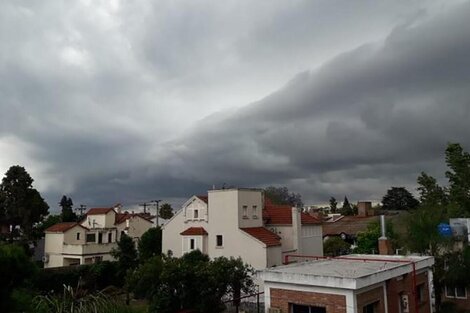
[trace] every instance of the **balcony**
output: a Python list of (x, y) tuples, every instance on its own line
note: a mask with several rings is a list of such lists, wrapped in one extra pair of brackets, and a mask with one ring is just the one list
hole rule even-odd
[(63, 244), (62, 254), (78, 255), (101, 254), (110, 253), (112, 249), (117, 247), (117, 242), (111, 243), (104, 243), (100, 244), (96, 243), (89, 243), (81, 245), (77, 244)]

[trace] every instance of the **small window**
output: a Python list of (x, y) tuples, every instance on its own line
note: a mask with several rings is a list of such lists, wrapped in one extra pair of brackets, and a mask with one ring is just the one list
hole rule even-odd
[(252, 207), (252, 212), (253, 218), (258, 218), (257, 211), (257, 207), (258, 206), (254, 205)]
[(86, 236), (86, 240), (87, 244), (89, 242), (96, 242), (96, 237), (94, 233), (90, 233), (92, 234), (87, 234)]
[(467, 298), (466, 288), (463, 286), (459, 286), (455, 288), (455, 292), (456, 298), (460, 298), (465, 299)]
[(369, 304), (363, 307), (363, 313), (375, 313), (377, 312), (376, 308), (377, 310), (378, 304), (380, 302), (376, 302)]
[(218, 247), (222, 247), (223, 245), (223, 236), (221, 235), (217, 235), (216, 238), (216, 246)]
[(247, 207), (245, 204), (242, 208), (243, 212), (242, 210), (243, 214), (243, 217), (246, 218), (247, 218), (248, 214), (247, 211)]
[(190, 239), (190, 250), (194, 250), (195, 248), (195, 239)]
[(194, 211), (194, 219), (198, 219), (199, 218), (198, 214), (199, 216), (198, 211), (196, 208)]
[(80, 240), (80, 234), (78, 231), (76, 234), (76, 240)]
[(112, 232), (108, 233), (108, 243), (111, 243), (112, 241), (112, 233), (110, 233)]
[(417, 292), (418, 302), (421, 303), (425, 302), (425, 286), (426, 285), (422, 284), (418, 286), (417, 287)]

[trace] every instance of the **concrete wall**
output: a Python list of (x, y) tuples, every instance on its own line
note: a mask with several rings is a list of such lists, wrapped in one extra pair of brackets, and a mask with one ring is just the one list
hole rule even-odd
[(134, 239), (138, 239), (139, 238), (148, 230), (153, 227), (153, 224), (149, 221), (139, 216), (134, 216), (132, 217), (131, 217), (126, 221), (117, 225), (116, 226), (117, 230), (118, 238), (120, 238), (121, 231), (124, 231), (128, 226), (127, 235)]
[[(112, 210), (105, 214), (101, 214), (89, 215), (82, 223), (82, 225), (88, 228), (110, 228), (114, 227), (115, 219), (115, 212), (116, 211)], [(92, 222), (94, 221), (95, 223)]]
[(302, 253), (306, 255), (310, 255), (323, 256), (323, 248), (322, 229), (322, 225), (302, 225), (301, 234), (302, 249)]
[[(263, 193), (259, 191), (255, 190), (238, 190), (238, 203), (237, 207), (238, 211), (238, 225), (240, 228), (259, 227), (263, 226), (262, 214), (263, 200)], [(246, 206), (246, 216), (244, 213), (244, 206)]]
[(281, 246), (271, 246), (273, 247), (268, 247), (266, 248), (267, 252), (267, 262), (266, 266), (269, 267), (282, 265), (283, 260), (282, 259), (282, 250)]
[[(193, 251), (194, 250), (199, 250), (204, 253), (207, 254), (207, 236), (179, 236), (182, 237), (182, 254)], [(190, 241), (194, 239), (194, 248), (192, 251), (190, 248)]]
[[(67, 244), (85, 244), (86, 240), (86, 234), (87, 230), (77, 225), (63, 234), (63, 242)], [(77, 233), (81, 234), (80, 235), (80, 239), (78, 241), (77, 238)]]

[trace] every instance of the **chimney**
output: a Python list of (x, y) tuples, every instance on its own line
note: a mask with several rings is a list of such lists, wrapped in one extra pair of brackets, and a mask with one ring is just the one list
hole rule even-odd
[(390, 241), (388, 239), (386, 236), (386, 230), (385, 217), (384, 215), (380, 215), (381, 235), (381, 236), (378, 241), (379, 253), (381, 255), (392, 255), (393, 253)]
[(301, 230), (301, 219), (300, 208), (294, 207), (292, 207), (292, 219), (293, 239), (293, 249), (296, 250), (297, 255), (302, 253)]

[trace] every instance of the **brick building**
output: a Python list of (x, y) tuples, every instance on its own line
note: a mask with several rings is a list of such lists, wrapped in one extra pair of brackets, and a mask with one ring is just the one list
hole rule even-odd
[(337, 258), (324, 258), (267, 269), (258, 274), (264, 284), (266, 312), (287, 313), (426, 313), (431, 313), (430, 288), (429, 284), (431, 268), (435, 261), (432, 257), (368, 255), (350, 255)]

